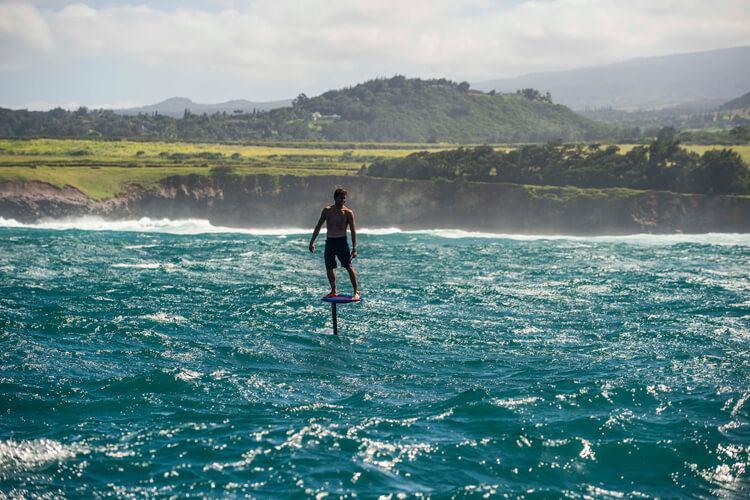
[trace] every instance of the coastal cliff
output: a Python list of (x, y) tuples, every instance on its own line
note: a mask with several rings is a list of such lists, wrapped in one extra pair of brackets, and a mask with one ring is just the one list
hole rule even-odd
[(537, 187), (508, 184), (458, 182), (407, 181), (348, 176), (283, 176), (253, 175), (241, 177), (231, 175), (208, 177), (192, 175), (165, 178), (155, 190), (133, 185), (117, 197), (94, 201), (73, 187), (58, 188), (41, 182), (0, 182), (0, 216), (30, 223), (42, 219), (94, 215), (115, 219), (146, 217), (159, 218), (204, 218), (216, 225), (246, 227), (313, 227), (323, 206), (332, 202), (332, 193), (336, 186), (344, 186), (349, 192), (349, 206), (354, 209), (359, 227), (397, 227), (405, 229), (446, 228), (508, 233), (589, 235), (593, 234), (750, 232), (750, 197), (688, 195), (666, 192), (613, 189), (589, 190), (566, 187)]

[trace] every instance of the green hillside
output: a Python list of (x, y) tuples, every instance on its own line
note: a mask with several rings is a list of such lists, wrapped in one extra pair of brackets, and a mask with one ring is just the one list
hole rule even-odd
[(739, 97), (731, 100), (721, 106), (720, 110), (730, 110), (745, 109), (750, 108), (750, 92), (749, 92)]
[(612, 132), (609, 127), (581, 117), (564, 106), (552, 104), (550, 98), (530, 88), (515, 94), (486, 94), (470, 90), (467, 83), (458, 84), (447, 80), (408, 79), (399, 76), (389, 79), (377, 79), (342, 90), (330, 91), (316, 98), (308, 99), (302, 95), (295, 100), (293, 108), (304, 120), (305, 112), (338, 117), (316, 129), (325, 139), (343, 141), (378, 141), (492, 143), (523, 142), (536, 142), (558, 139), (569, 141), (598, 139)]
[(195, 114), (186, 109), (183, 118), (178, 119), (154, 113), (123, 117), (109, 110), (90, 110), (83, 108), (71, 112), (60, 108), (45, 112), (0, 109), (0, 136), (9, 137), (35, 136), (77, 138), (119, 138), (191, 141), (294, 141), (491, 143), (599, 140), (616, 132), (611, 127), (580, 116), (564, 106), (552, 104), (550, 97), (529, 88), (515, 94), (482, 93), (469, 90), (468, 83), (457, 83), (446, 80), (420, 80), (397, 76), (389, 79), (377, 79), (345, 89), (329, 91), (318, 97), (309, 98), (302, 94), (295, 99), (292, 106), (264, 112), (245, 113), (240, 110), (231, 113)]

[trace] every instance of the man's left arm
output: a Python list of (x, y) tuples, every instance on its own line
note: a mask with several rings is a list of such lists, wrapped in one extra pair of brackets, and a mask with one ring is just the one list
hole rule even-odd
[(349, 211), (349, 224), (351, 233), (352, 243), (352, 259), (357, 256), (357, 241), (356, 228), (353, 211)]

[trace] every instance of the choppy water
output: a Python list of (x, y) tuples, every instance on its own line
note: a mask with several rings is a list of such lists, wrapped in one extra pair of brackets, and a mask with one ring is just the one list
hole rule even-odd
[[(28, 227), (0, 220), (0, 497), (255, 497), (259, 498), (394, 497), (464, 498), (502, 496), (536, 498), (746, 497), (750, 492), (750, 235), (642, 236), (615, 238), (526, 238), (446, 232), (405, 233), (382, 231), (361, 234), (357, 261), (364, 302), (339, 307), (339, 337), (331, 335), (330, 308), (318, 299), (327, 291), (321, 253), (308, 253), (309, 231), (231, 232), (196, 221), (141, 221), (113, 224), (93, 220)], [(349, 287), (340, 271), (340, 291)]]

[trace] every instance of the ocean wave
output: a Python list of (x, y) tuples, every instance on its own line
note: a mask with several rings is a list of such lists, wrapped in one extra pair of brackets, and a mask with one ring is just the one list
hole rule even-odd
[(164, 312), (160, 312), (153, 314), (148, 314), (144, 316), (141, 316), (142, 319), (146, 319), (157, 322), (166, 324), (173, 323), (183, 323), (188, 322), (186, 318), (180, 315), (176, 314), (168, 314)]
[(79, 454), (89, 452), (86, 448), (76, 445), (65, 445), (57, 441), (45, 438), (16, 441), (12, 439), (0, 441), (0, 471), (7, 470), (33, 470), (45, 467), (52, 463), (64, 461), (73, 458)]
[(556, 240), (584, 242), (625, 243), (640, 245), (670, 245), (688, 243), (716, 245), (750, 245), (750, 233), (734, 233), (670, 234), (649, 234), (645, 233), (626, 235), (579, 236), (571, 235), (529, 234), (500, 233), (471, 231), (456, 229), (427, 229), (425, 230), (403, 231), (396, 230), (385, 233), (401, 232), (405, 234), (421, 234), (450, 239), (480, 238), (485, 239), (499, 239), (523, 241)]
[(0, 227), (57, 230), (110, 231), (121, 232), (145, 232), (187, 235), (222, 233), (235, 233), (257, 235), (286, 235), (310, 233), (312, 229), (292, 228), (238, 228), (212, 225), (209, 220), (192, 218), (184, 219), (154, 219), (147, 217), (135, 219), (110, 220), (94, 216), (83, 216), (85, 217), (58, 219), (45, 219), (35, 223), (21, 223), (13, 219), (7, 219), (0, 217)]
[[(0, 228), (26, 228), (52, 230), (70, 230), (159, 233), (187, 235), (228, 233), (269, 236), (309, 235), (313, 228), (287, 227), (263, 228), (246, 228), (219, 226), (212, 224), (209, 220), (193, 218), (182, 219), (154, 218), (144, 217), (137, 219), (110, 220), (95, 216), (85, 216), (76, 218), (52, 219), (45, 219), (35, 223), (22, 223), (12, 219), (0, 218)], [(434, 229), (404, 230), (396, 227), (376, 228), (358, 228), (358, 234), (377, 235), (423, 235), (448, 239), (467, 239), (474, 238), (525, 241), (558, 240), (579, 242), (624, 243), (629, 244), (667, 246), (684, 243), (728, 246), (739, 245), (750, 245), (750, 233), (655, 234), (584, 236), (541, 234), (521, 234), (473, 231), (458, 229)]]

